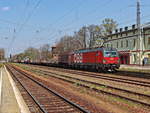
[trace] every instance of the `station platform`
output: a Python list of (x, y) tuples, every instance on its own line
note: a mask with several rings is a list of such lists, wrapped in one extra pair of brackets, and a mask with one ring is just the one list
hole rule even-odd
[(120, 65), (120, 69), (132, 69), (145, 70), (149, 70), (150, 72), (150, 66), (145, 66), (147, 65), (143, 66), (133, 65)]
[(1, 67), (3, 68), (0, 68), (0, 113), (30, 113), (30, 112), (28, 108), (23, 99), (23, 98), (20, 93), (14, 82), (9, 73), (5, 67)]

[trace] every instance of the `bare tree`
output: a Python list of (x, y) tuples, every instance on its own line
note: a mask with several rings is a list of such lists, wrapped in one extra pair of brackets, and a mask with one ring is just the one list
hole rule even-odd
[(39, 58), (39, 50), (35, 48), (31, 47), (30, 47), (24, 51), (24, 59), (22, 60), (29, 59), (30, 61), (37, 62)]
[(40, 60), (45, 61), (49, 61), (52, 56), (51, 55), (51, 48), (49, 44), (47, 44), (43, 45), (42, 47), (40, 47), (39, 51), (40, 49)]
[(114, 31), (117, 27), (118, 26), (117, 22), (110, 18), (107, 18), (103, 20), (101, 26), (103, 35), (105, 36), (110, 35), (112, 31)]
[(81, 42), (79, 43), (81, 47), (82, 48), (86, 48), (87, 45), (86, 34), (87, 27), (85, 26), (84, 26), (77, 32), (76, 33), (76, 37), (75, 37), (78, 42)]
[(91, 25), (87, 27), (87, 31), (89, 35), (89, 38), (86, 39), (90, 42), (88, 42), (88, 47), (90, 48), (94, 46), (95, 45), (95, 41), (101, 36), (102, 36), (102, 32), (101, 34), (102, 30), (100, 27), (101, 26), (95, 25)]
[(79, 35), (75, 33), (74, 36), (67, 36), (67, 35), (61, 38), (59, 42), (56, 44), (56, 50), (58, 54), (60, 54), (64, 52), (70, 52), (74, 50), (79, 49), (83, 47), (82, 43), (78, 36), (76, 35)]
[(63, 36), (60, 40), (56, 45), (56, 50), (58, 54), (60, 54), (64, 52), (68, 52), (78, 49), (89, 48), (97, 46), (99, 46), (104, 42), (102, 41), (107, 35), (111, 34), (112, 31), (116, 29), (117, 25), (117, 22), (112, 19), (108, 18), (107, 18), (103, 20), (101, 25), (90, 25), (86, 27), (87, 26), (83, 26), (83, 27), (78, 30), (80, 31), (75, 32), (73, 36), (69, 36), (67, 35)]

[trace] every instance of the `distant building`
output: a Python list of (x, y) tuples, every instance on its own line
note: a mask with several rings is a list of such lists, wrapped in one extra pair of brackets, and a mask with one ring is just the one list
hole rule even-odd
[(50, 62), (53, 63), (57, 63), (58, 61), (58, 55), (59, 55), (57, 51), (57, 47), (56, 46), (52, 46), (51, 48), (52, 58)]
[[(121, 64), (142, 64), (144, 58), (145, 59), (146, 57), (147, 61), (146, 64), (150, 64), (150, 25), (146, 24), (142, 27), (141, 34), (142, 40), (139, 40), (137, 33), (137, 29), (136, 25), (132, 25), (132, 27), (128, 27), (117, 29), (110, 35), (105, 39), (105, 41), (104, 45), (107, 47), (112, 47), (117, 48), (118, 52), (119, 50), (121, 60)], [(141, 46), (140, 48), (140, 43), (142, 43)], [(147, 27), (144, 27), (145, 26)]]
[(4, 49), (0, 48), (0, 61), (4, 60), (5, 58), (5, 53)]

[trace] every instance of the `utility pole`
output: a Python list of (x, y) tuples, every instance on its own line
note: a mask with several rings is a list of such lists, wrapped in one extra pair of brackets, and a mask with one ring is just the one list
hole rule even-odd
[(86, 26), (83, 28), (84, 35), (83, 39), (84, 37), (83, 41), (84, 45), (83, 45), (85, 49), (87, 45), (86, 44), (86, 40), (87, 42), (86, 37)]
[[(139, 46), (139, 65), (142, 65), (142, 42), (143, 44), (141, 33), (141, 20), (140, 13), (141, 15), (140, 8), (140, 0), (137, 0), (137, 32), (138, 36), (137, 41), (138, 39), (137, 44), (137, 49)], [(139, 41), (139, 42), (138, 43), (138, 41)]]
[(93, 44), (93, 32), (91, 30), (90, 35), (90, 37), (89, 48), (91, 48)]

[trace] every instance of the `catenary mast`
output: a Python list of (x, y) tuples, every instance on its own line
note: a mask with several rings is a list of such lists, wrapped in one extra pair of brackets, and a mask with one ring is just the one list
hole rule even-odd
[(137, 46), (138, 44), (137, 48), (139, 51), (139, 65), (142, 65), (142, 44), (143, 42), (141, 34), (141, 19), (140, 14), (141, 16), (140, 7), (140, 0), (137, 0), (137, 33), (138, 37), (137, 40), (138, 38), (137, 44), (138, 42)]

